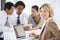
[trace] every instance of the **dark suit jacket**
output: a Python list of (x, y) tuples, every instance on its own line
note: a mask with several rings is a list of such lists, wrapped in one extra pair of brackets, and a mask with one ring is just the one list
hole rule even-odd
[(39, 39), (40, 40), (60, 40), (60, 32), (56, 24), (53, 20), (52, 18), (51, 20), (49, 20), (47, 24), (46, 24), (44, 29), (41, 33)]

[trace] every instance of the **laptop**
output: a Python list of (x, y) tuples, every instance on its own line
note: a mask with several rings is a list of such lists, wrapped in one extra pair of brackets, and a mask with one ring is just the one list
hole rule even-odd
[(24, 26), (22, 25), (14, 25), (14, 27), (15, 33), (17, 38), (25, 38), (26, 36), (24, 29)]

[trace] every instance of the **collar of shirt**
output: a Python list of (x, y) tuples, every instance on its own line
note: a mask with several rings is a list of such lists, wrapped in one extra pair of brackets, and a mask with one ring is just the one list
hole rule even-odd
[(13, 14), (15, 17), (19, 17), (17, 16), (22, 17), (23, 13), (22, 13), (19, 15), (17, 15), (17, 13), (15, 9)]
[[(26, 24), (27, 22), (27, 15), (24, 13), (20, 13), (22, 14), (18, 16), (20, 16), (20, 20), (21, 24)], [(17, 20), (18, 14), (17, 16), (16, 10), (14, 10), (13, 14), (12, 18), (13, 16), (14, 23), (15, 25)]]
[(7, 14), (6, 13), (3, 9), (0, 14), (0, 23), (1, 21), (0, 25), (5, 25), (7, 16)]
[(8, 15), (3, 9), (2, 13), (4, 16), (4, 17), (8, 18), (6, 17), (11, 17), (13, 15)]
[(7, 14), (3, 9), (2, 14), (5, 15), (3, 16), (7, 18), (8, 15)]

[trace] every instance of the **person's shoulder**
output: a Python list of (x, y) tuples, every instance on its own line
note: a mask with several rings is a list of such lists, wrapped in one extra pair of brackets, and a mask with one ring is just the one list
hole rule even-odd
[(3, 10), (1, 11), (0, 12), (1, 13), (5, 11)]
[(16, 10), (14, 10), (12, 15), (16, 15)]
[(0, 15), (1, 17), (4, 13), (4, 10), (0, 11)]
[(4, 16), (4, 10), (0, 11), (0, 20), (3, 20)]
[(21, 13), (22, 15), (26, 15), (26, 13)]
[(31, 17), (32, 17), (32, 15), (28, 15)]
[(54, 19), (51, 19), (47, 22), (49, 23), (53, 23), (51, 22), (55, 23)]
[(27, 17), (29, 16), (25, 13), (21, 13), (21, 16)]
[(55, 21), (53, 20), (55, 19), (50, 19), (47, 24), (47, 28), (52, 28), (50, 29), (54, 28), (52, 29), (57, 28), (58, 30), (58, 27)]

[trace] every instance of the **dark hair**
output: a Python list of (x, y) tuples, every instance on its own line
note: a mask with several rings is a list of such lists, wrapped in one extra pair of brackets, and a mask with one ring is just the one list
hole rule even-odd
[(8, 9), (9, 11), (13, 5), (14, 7), (14, 4), (10, 2), (6, 2), (8, 3), (5, 3), (4, 8), (4, 10)]
[(22, 5), (24, 9), (25, 7), (25, 5), (23, 1), (18, 1), (17, 3), (16, 1), (15, 8), (20, 5)]
[(39, 8), (37, 5), (36, 5), (32, 6), (32, 8), (34, 8), (37, 12)]

